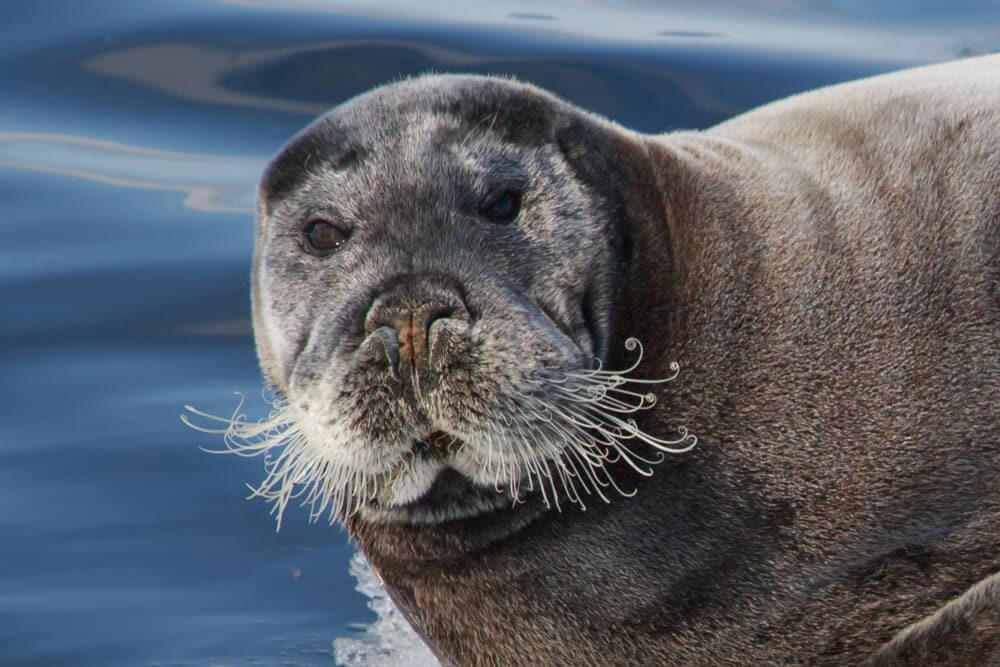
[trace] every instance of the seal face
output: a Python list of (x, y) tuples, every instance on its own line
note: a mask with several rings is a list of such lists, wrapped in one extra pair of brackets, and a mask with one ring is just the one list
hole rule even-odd
[[(558, 139), (563, 104), (520, 84), (470, 77), (458, 80), (427, 77), (374, 91), (332, 110), (291, 141), (270, 165), (262, 180), (253, 285), (255, 333), (263, 369), (285, 400), (286, 448), (263, 491), (282, 504), (304, 484), (315, 515), (328, 507), (335, 517), (361, 512), (370, 521), (432, 523), (480, 515), (539, 494), (544, 505), (583, 501), (587, 495), (606, 499), (615, 483), (604, 464), (622, 458), (643, 469), (650, 464), (649, 451), (683, 449), (691, 445), (641, 431), (629, 416), (653, 404), (648, 380), (605, 370), (626, 238), (615, 214), (615, 201), (582, 184)], [(634, 452), (629, 441), (654, 449)]]

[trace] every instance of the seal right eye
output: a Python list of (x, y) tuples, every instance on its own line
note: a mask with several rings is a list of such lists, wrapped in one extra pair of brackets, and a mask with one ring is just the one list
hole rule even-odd
[(302, 237), (305, 248), (309, 253), (319, 256), (325, 256), (340, 249), (347, 240), (348, 234), (329, 221), (321, 219), (309, 221), (303, 228)]
[(513, 221), (519, 215), (521, 204), (521, 193), (510, 190), (506, 190), (496, 197), (480, 207), (480, 213), (493, 222), (501, 224), (507, 224)]

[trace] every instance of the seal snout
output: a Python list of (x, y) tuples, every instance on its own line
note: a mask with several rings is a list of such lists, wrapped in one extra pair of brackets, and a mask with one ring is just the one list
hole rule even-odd
[(387, 360), (394, 375), (405, 380), (412, 374), (424, 375), (446, 350), (449, 332), (464, 331), (471, 320), (470, 314), (460, 291), (456, 288), (433, 281), (412, 279), (377, 296), (368, 311), (365, 320), (365, 331), (379, 340), (385, 348)]

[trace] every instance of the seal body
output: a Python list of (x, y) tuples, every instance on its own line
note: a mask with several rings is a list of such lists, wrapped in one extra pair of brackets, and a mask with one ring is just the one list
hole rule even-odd
[[(387, 86), (337, 108), (295, 138), (273, 162), (262, 182), (254, 281), (255, 329), (263, 371), (286, 400), (302, 442), (308, 442), (322, 493), (349, 492), (336, 509), (409, 620), (446, 665), (857, 664), (861, 662), (998, 660), (1000, 523), (1000, 56), (915, 69), (823, 89), (768, 105), (705, 131), (641, 136), (578, 109), (533, 87), (507, 80), (459, 76), (424, 77)], [(584, 393), (556, 400), (572, 380), (631, 363), (624, 342), (634, 336), (645, 348), (636, 372), (596, 394), (671, 375), (669, 362), (681, 363), (676, 380), (649, 386), (657, 402), (633, 404), (634, 431), (598, 410), (574, 412)], [(661, 455), (684, 429), (698, 436), (699, 445), (683, 453)], [(333, 219), (333, 230), (316, 235), (316, 223)]]

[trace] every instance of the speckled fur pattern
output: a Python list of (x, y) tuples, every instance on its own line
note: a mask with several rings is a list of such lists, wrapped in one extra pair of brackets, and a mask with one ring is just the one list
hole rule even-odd
[[(398, 455), (401, 440), (443, 423), (464, 424), (471, 435), (526, 370), (547, 364), (581, 366), (591, 354), (621, 366), (623, 341), (634, 335), (647, 347), (642, 371), (656, 377), (675, 359), (683, 370), (675, 382), (656, 387), (658, 404), (638, 417), (644, 431), (665, 436), (685, 424), (701, 441), (691, 452), (666, 458), (647, 479), (619, 465), (613, 475), (636, 496), (555, 511), (534, 499), (485, 516), (430, 524), (378, 523), (356, 514), (344, 520), (401, 609), (445, 665), (493, 665), (1000, 664), (997, 620), (1000, 603), (1000, 270), (1000, 57), (993, 56), (910, 70), (815, 91), (764, 106), (704, 132), (639, 135), (515, 80), (465, 76), (429, 76), (392, 84), (340, 106), (298, 135), (274, 161), (262, 181), (254, 272), (254, 319), (260, 362), (271, 385), (315, 419), (311, 437), (322, 440), (335, 428), (350, 428), (348, 456), (379, 463)], [(436, 378), (449, 400), (416, 409), (390, 392), (364, 349), (364, 313), (384, 293), (418, 302), (441, 288), (466, 300), (477, 334), (456, 339), (478, 350), (449, 352), (462, 363)], [(352, 224), (355, 248), (324, 262), (299, 252), (298, 224), (318, 214)], [(495, 179), (519, 178), (527, 185), (521, 217), (510, 226), (491, 227), (475, 217), (475, 200)]]

